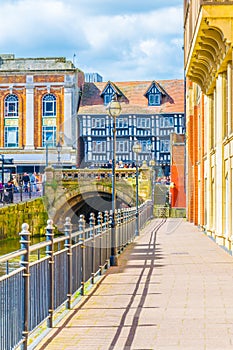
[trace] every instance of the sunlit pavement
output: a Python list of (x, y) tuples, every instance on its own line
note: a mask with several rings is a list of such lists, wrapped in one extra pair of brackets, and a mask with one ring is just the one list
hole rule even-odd
[(161, 218), (151, 221), (135, 241), (120, 257), (118, 266), (110, 268), (96, 289), (91, 291), (75, 309), (70, 311), (69, 315), (55, 328), (47, 335), (36, 349), (96, 350), (147, 350), (151, 349), (162, 350), (178, 349), (187, 350), (215, 349), (222, 350), (233, 349), (233, 258), (197, 228), (183, 219), (171, 219), (162, 224)]

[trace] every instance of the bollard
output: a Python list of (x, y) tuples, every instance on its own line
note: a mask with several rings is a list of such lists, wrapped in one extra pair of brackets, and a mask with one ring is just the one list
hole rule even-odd
[(54, 231), (53, 220), (49, 219), (48, 221), (47, 219), (46, 234), (46, 241), (50, 242), (50, 244), (46, 246), (46, 255), (49, 256), (49, 271), (50, 287), (49, 306), (49, 310), (48, 327), (51, 328), (53, 327), (53, 322), (54, 302), (54, 255), (53, 257), (54, 251), (54, 241), (53, 243), (54, 237)]
[(67, 248), (68, 252), (67, 251), (68, 263), (68, 290), (67, 297), (68, 299), (67, 304), (67, 308), (70, 309), (71, 309), (71, 305), (72, 289), (72, 226), (71, 219), (70, 217), (66, 217), (64, 227), (64, 233), (67, 238), (65, 241), (65, 248)]
[(20, 241), (21, 245), (21, 249), (25, 249), (26, 253), (22, 255), (21, 260), (21, 266), (24, 267), (24, 271), (23, 275), (24, 281), (24, 297), (23, 304), (24, 302), (23, 309), (23, 330), (22, 334), (23, 338), (23, 349), (26, 350), (27, 348), (28, 339), (29, 331), (29, 324), (28, 326), (29, 320), (29, 281), (30, 277), (29, 268), (29, 260), (30, 252), (29, 254), (30, 240), (30, 236), (31, 234), (28, 229), (29, 229), (29, 225), (27, 223), (23, 223), (22, 226), (22, 230), (19, 234), (21, 237)]

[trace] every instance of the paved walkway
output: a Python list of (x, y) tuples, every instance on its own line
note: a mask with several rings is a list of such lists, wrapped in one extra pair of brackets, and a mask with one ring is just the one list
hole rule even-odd
[(233, 349), (233, 258), (209, 238), (191, 224), (186, 222), (182, 219), (170, 219), (163, 225), (161, 219), (152, 221), (143, 231), (132, 246), (127, 248), (120, 258), (118, 267), (111, 267), (95, 290), (83, 299), (82, 303), (69, 313), (65, 320), (54, 329), (50, 333), (36, 349), (61, 350), (163, 350), (187, 349), (192, 350), (213, 349), (224, 350)]

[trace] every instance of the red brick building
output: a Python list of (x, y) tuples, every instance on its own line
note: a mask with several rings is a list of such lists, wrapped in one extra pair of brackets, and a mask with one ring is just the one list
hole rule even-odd
[(171, 149), (171, 170), (170, 181), (171, 179), (170, 188), (170, 202), (171, 208), (186, 208), (186, 204), (185, 181), (185, 135), (183, 134), (180, 135), (173, 133), (170, 135)]
[(55, 164), (57, 160), (57, 154), (56, 145), (58, 141), (62, 144), (61, 161), (67, 166), (71, 167), (76, 165), (76, 145), (77, 135), (76, 116), (79, 97), (80, 86), (84, 83), (84, 74), (76, 68), (71, 61), (67, 61), (64, 57), (46, 58), (17, 58), (13, 55), (0, 55), (0, 151), (6, 158), (11, 157), (18, 168), (18, 172), (29, 171), (38, 171), (38, 167), (44, 167), (46, 147), (48, 147), (49, 157), (49, 163)]

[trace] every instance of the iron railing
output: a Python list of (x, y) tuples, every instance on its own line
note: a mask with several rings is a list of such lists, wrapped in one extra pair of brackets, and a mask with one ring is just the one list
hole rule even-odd
[[(48, 220), (46, 230), (46, 241), (30, 246), (30, 234), (28, 225), (23, 223), (20, 237), (21, 249), (0, 257), (0, 265), (5, 271), (0, 278), (0, 350), (7, 350), (20, 348), (28, 350), (29, 338), (31, 339), (40, 326), (47, 323), (47, 327), (52, 328), (54, 324), (58, 310), (65, 309), (71, 309), (79, 297), (85, 294), (86, 288), (95, 283), (98, 276), (102, 275), (109, 266), (111, 251), (112, 234), (111, 219), (112, 215), (107, 212), (99, 213), (97, 218), (91, 213), (88, 225), (84, 216), (80, 215), (78, 231), (73, 232), (71, 218), (66, 218), (63, 235), (54, 238), (54, 229), (52, 220)], [(136, 225), (135, 208), (116, 210), (116, 222), (114, 230), (118, 254), (134, 239)], [(146, 222), (152, 217), (152, 202), (148, 201), (139, 207), (139, 228), (143, 227)]]

